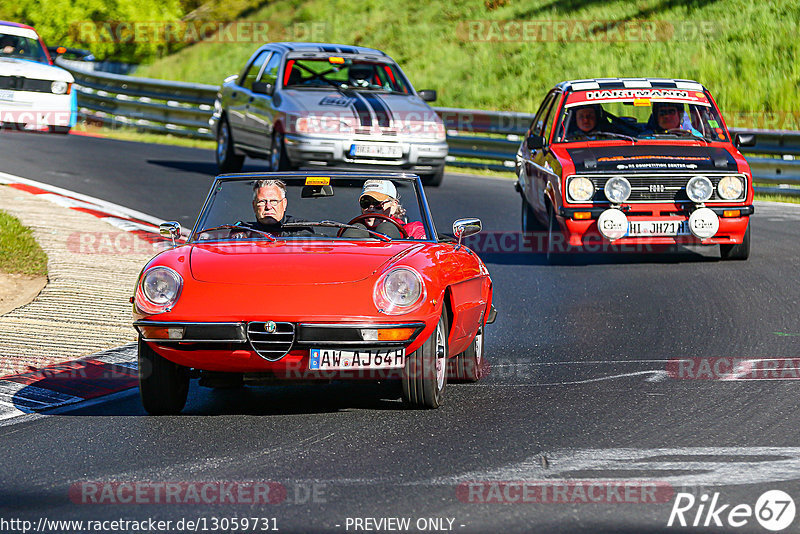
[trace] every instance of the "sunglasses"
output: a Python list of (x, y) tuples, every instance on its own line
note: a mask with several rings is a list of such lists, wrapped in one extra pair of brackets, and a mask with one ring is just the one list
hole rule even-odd
[(364, 210), (372, 208), (383, 209), (384, 205), (391, 202), (390, 200), (379, 201), (373, 198), (369, 197), (365, 197), (360, 199), (359, 204), (360, 202), (360, 207)]

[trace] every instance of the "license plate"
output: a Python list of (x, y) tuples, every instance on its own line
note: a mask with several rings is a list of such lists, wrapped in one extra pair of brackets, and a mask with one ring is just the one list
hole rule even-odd
[(6, 90), (0, 90), (0, 100), (9, 101), (14, 101), (14, 91)]
[(369, 144), (353, 143), (350, 148), (349, 155), (356, 157), (374, 157), (397, 158), (402, 157), (402, 148), (400, 145), (386, 144)]
[(405, 349), (370, 349), (348, 350), (313, 348), (310, 351), (309, 370), (316, 370), (389, 369), (403, 368), (405, 361)]
[(672, 236), (687, 235), (690, 233), (687, 220), (661, 220), (659, 221), (629, 221), (628, 236)]

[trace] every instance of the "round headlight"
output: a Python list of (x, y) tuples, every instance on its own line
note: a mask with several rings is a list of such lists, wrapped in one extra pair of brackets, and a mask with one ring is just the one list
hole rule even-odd
[(687, 195), (691, 201), (698, 203), (704, 202), (710, 198), (713, 192), (713, 185), (707, 177), (703, 176), (694, 176), (688, 182), (686, 188)]
[(68, 87), (68, 83), (63, 81), (53, 81), (51, 84), (51, 89), (52, 93), (57, 94), (66, 94)]
[(620, 176), (616, 176), (609, 179), (604, 186), (604, 192), (609, 201), (618, 204), (624, 202), (629, 198), (631, 191), (631, 186), (629, 182), (626, 178)]
[(593, 197), (595, 189), (593, 183), (588, 178), (582, 177), (578, 177), (571, 179), (568, 188), (568, 192), (571, 199), (577, 201), (589, 201)]
[(404, 313), (409, 311), (422, 300), (425, 291), (423, 280), (417, 272), (409, 268), (398, 268), (381, 277), (376, 285), (374, 299), (376, 306), (384, 313)]
[(743, 196), (744, 186), (743, 180), (737, 176), (726, 176), (721, 179), (717, 186), (718, 195), (723, 199), (728, 200), (732, 200), (740, 198)]
[(145, 298), (153, 304), (163, 307), (172, 305), (179, 297), (183, 282), (181, 276), (173, 270), (166, 267), (154, 267), (147, 271), (144, 276), (141, 283), (142, 292)]

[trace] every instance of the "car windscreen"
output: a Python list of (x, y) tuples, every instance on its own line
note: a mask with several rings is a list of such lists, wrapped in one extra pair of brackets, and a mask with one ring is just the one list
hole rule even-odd
[[(274, 178), (267, 176), (243, 179), (219, 179), (213, 187), (203, 211), (198, 218), (190, 241), (228, 240), (321, 239), (381, 240), (394, 239), (428, 240), (433, 234), (423, 213), (424, 208), (414, 179), (354, 178), (304, 177), (284, 177), (280, 180), (285, 186), (285, 201), (280, 184), (273, 182), (263, 182)], [(361, 198), (366, 180), (371, 180), (370, 192)], [(280, 216), (280, 224), (276, 225), (276, 216)], [(388, 197), (387, 191), (397, 196)]]
[(40, 42), (36, 39), (22, 36), (0, 33), (0, 58), (5, 57), (9, 57), (23, 59), (48, 64), (47, 56)]
[(707, 95), (700, 91), (617, 90), (613, 91), (578, 91), (569, 95), (558, 119), (554, 142), (575, 142), (600, 139), (629, 138), (635, 140), (660, 138), (715, 141), (728, 141), (727, 135), (722, 121)]
[(299, 88), (328, 88), (332, 86), (339, 89), (384, 91), (407, 94), (411, 93), (410, 86), (396, 65), (335, 57), (327, 58), (301, 59), (290, 59), (286, 62), (283, 81), (284, 87)]

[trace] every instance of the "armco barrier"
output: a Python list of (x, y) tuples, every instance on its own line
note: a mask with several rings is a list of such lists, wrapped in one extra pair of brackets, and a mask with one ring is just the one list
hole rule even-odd
[[(208, 124), (218, 86), (168, 81), (105, 73), (86, 69), (86, 63), (58, 58), (55, 63), (71, 72), (76, 79), (80, 117), (110, 125), (128, 125), (143, 130), (196, 138), (214, 139)], [(532, 114), (449, 108), (434, 108), (446, 125), (449, 149), (448, 164), (460, 167), (488, 169), (513, 172), (516, 152), (523, 137), (534, 117)], [(745, 129), (732, 128), (730, 133), (751, 133), (756, 135), (757, 146), (744, 148), (756, 181), (778, 185), (771, 187), (756, 187), (758, 192), (800, 195), (800, 160), (794, 162), (794, 156), (800, 156), (800, 132), (792, 131)], [(754, 154), (774, 157), (753, 157)]]

